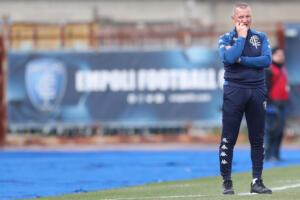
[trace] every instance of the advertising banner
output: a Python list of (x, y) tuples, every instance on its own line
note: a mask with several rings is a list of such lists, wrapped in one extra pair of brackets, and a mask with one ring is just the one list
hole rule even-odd
[(10, 124), (42, 124), (46, 123), (63, 124), (91, 124), (95, 123), (132, 125), (198, 122), (221, 124), (222, 87), (223, 83), (223, 66), (219, 58), (217, 50), (198, 48), (154, 51), (87, 52), (83, 53), (68, 52), (8, 53), (8, 73), (7, 86), (8, 120)]

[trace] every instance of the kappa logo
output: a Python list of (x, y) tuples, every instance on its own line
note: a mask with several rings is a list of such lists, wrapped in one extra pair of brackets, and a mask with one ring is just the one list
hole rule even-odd
[(223, 164), (227, 164), (229, 163), (225, 160), (223, 160), (222, 159), (221, 164), (225, 165)]
[(222, 140), (224, 143), (228, 143), (228, 142), (226, 138), (222, 138), (224, 139)]
[(252, 35), (249, 41), (250, 41), (250, 43), (257, 49), (260, 45), (261, 47), (261, 43), (258, 36), (257, 35), (253, 35), (253, 37)]
[(25, 81), (27, 93), (30, 101), (34, 107), (40, 111), (45, 112), (52, 112), (61, 101), (64, 95), (66, 87), (66, 72), (64, 64), (58, 60), (46, 58), (42, 58), (40, 59), (36, 59), (31, 61), (26, 65), (25, 74)]
[(220, 156), (223, 157), (227, 156), (228, 155), (224, 152), (221, 152)]
[(263, 104), (265, 111), (267, 108), (267, 101), (264, 101)]

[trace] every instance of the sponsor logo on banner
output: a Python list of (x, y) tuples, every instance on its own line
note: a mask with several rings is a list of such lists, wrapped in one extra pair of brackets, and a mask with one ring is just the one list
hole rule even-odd
[(34, 107), (38, 110), (42, 112), (50, 112), (54, 110), (60, 103), (64, 95), (66, 86), (67, 79), (65, 67), (63, 63), (57, 60), (48, 58), (42, 58), (40, 59), (36, 59), (31, 61), (26, 65), (25, 74), (25, 81), (27, 93), (30, 101)]

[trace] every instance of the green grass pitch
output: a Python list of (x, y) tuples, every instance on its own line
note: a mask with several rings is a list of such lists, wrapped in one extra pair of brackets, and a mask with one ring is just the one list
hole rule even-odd
[(266, 186), (273, 189), (273, 194), (250, 195), (249, 192), (250, 188), (251, 176), (251, 172), (243, 173), (235, 173), (232, 178), (235, 190), (235, 195), (221, 195), (221, 176), (179, 181), (158, 183), (124, 188), (105, 190), (92, 192), (72, 194), (58, 196), (52, 197), (38, 198), (38, 200), (161, 200), (169, 200), (173, 199), (180, 200), (225, 200), (229, 199), (258, 200), (300, 200), (300, 166), (294, 166), (290, 167), (278, 168), (264, 170), (263, 175), (264, 182)]

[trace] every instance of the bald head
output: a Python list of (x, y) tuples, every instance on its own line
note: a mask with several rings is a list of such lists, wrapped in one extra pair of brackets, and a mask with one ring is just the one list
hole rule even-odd
[(239, 3), (235, 5), (233, 9), (233, 13), (232, 17), (231, 17), (235, 25), (236, 24), (242, 24), (246, 25), (248, 29), (250, 28), (252, 21), (252, 14), (250, 6), (246, 3)]
[(237, 14), (236, 13), (236, 9), (247, 9), (247, 8), (251, 10), (250, 6), (246, 3), (241, 2), (236, 4), (235, 4), (233, 8), (233, 15)]

